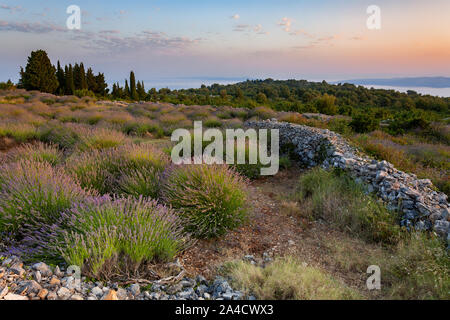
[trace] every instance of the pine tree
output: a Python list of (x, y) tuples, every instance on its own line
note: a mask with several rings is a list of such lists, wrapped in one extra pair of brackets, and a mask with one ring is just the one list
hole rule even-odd
[(96, 85), (96, 91), (93, 91), (97, 94), (104, 96), (108, 93), (109, 89), (107, 89), (108, 85), (105, 80), (105, 77), (103, 73), (97, 73), (99, 74), (95, 77)]
[(20, 82), (26, 90), (38, 90), (42, 92), (55, 93), (59, 85), (58, 80), (56, 76), (56, 69), (51, 63), (46, 52), (43, 50), (32, 51), (28, 59), (27, 64), (25, 70), (21, 69), (21, 78)]
[(136, 88), (136, 84), (135, 75), (133, 71), (131, 71), (130, 74), (130, 98), (133, 100), (137, 100), (139, 99)]

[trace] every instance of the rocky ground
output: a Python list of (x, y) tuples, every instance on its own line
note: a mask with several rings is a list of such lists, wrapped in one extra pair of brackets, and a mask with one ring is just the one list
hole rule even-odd
[[(89, 282), (85, 277), (78, 279), (71, 273), (57, 266), (53, 268), (42, 262), (26, 267), (18, 258), (14, 257), (0, 257), (2, 261), (0, 269), (0, 300), (239, 300), (243, 299), (254, 300), (254, 296), (244, 296), (243, 293), (232, 289), (228, 281), (222, 277), (216, 277), (212, 282), (200, 275), (194, 278), (185, 277), (175, 283), (163, 284), (157, 281), (149, 282), (144, 285), (133, 283), (123, 288), (116, 283)], [(245, 259), (255, 259), (250, 256)]]

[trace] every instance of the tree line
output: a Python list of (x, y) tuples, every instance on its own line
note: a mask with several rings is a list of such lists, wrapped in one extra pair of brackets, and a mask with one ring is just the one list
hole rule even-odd
[[(94, 74), (90, 67), (86, 72), (83, 63), (61, 67), (59, 61), (56, 68), (52, 65), (45, 51), (39, 50), (31, 53), (24, 71), (21, 67), (21, 78), (18, 86), (30, 90), (38, 90), (55, 94), (96, 95), (109, 99), (135, 101), (139, 100), (168, 102), (173, 104), (198, 105), (227, 105), (237, 107), (254, 108), (260, 106), (265, 106), (278, 111), (290, 111), (302, 113), (321, 113), (331, 115), (346, 115), (358, 120), (355, 124), (355, 131), (367, 131), (379, 124), (381, 120), (399, 119), (400, 127), (410, 127), (449, 117), (450, 99), (427, 95), (423, 95), (411, 90), (404, 94), (395, 90), (371, 89), (346, 83), (342, 84), (330, 84), (325, 81), (319, 82), (311, 82), (304, 80), (249, 80), (235, 84), (225, 85), (215, 84), (194, 89), (171, 90), (167, 88), (146, 90), (142, 81), (137, 81), (133, 70), (122, 88), (119, 83), (114, 83), (110, 93), (103, 73)], [(10, 85), (4, 83), (4, 88)]]
[(18, 87), (28, 90), (37, 90), (49, 93), (63, 95), (72, 95), (76, 94), (83, 95), (96, 95), (103, 96), (107, 95), (109, 90), (103, 73), (94, 74), (92, 67), (86, 70), (83, 63), (78, 63), (66, 65), (62, 67), (58, 60), (57, 67), (53, 66), (47, 54), (44, 50), (38, 50), (32, 52), (27, 61), (25, 69), (21, 67)]

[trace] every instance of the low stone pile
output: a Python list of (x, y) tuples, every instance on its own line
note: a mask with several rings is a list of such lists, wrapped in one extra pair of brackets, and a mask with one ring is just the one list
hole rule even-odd
[(326, 169), (333, 168), (339, 168), (345, 170), (359, 182), (366, 183), (370, 192), (375, 192), (386, 204), (388, 209), (401, 211), (403, 215), (401, 223), (405, 227), (423, 230), (433, 230), (445, 239), (450, 245), (450, 207), (445, 193), (437, 192), (430, 179), (418, 179), (416, 175), (406, 173), (396, 169), (392, 164), (385, 161), (377, 161), (359, 152), (347, 143), (342, 136), (329, 130), (281, 122), (272, 119), (264, 121), (247, 121), (245, 127), (260, 129), (279, 129), (280, 137), (280, 145), (292, 145), (301, 162), (307, 167), (321, 166)]
[(42, 262), (27, 267), (16, 257), (0, 257), (0, 300), (238, 300), (255, 298), (244, 296), (242, 292), (233, 290), (227, 280), (218, 276), (214, 281), (209, 282), (201, 275), (194, 278), (185, 277), (180, 282), (169, 284), (161, 284), (157, 281), (149, 282), (144, 285), (137, 283), (122, 287), (115, 283), (89, 282), (84, 276), (77, 280), (71, 272), (65, 272), (63, 268), (57, 267), (53, 268)]

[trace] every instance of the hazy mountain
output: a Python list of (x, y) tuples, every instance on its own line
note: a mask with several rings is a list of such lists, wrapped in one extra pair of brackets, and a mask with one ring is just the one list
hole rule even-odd
[(442, 88), (450, 88), (450, 77), (411, 77), (407, 78), (401, 78), (379, 79), (358, 79), (339, 81), (335, 83), (349, 83), (357, 85), (376, 85), (385, 86), (408, 87), (419, 87)]

